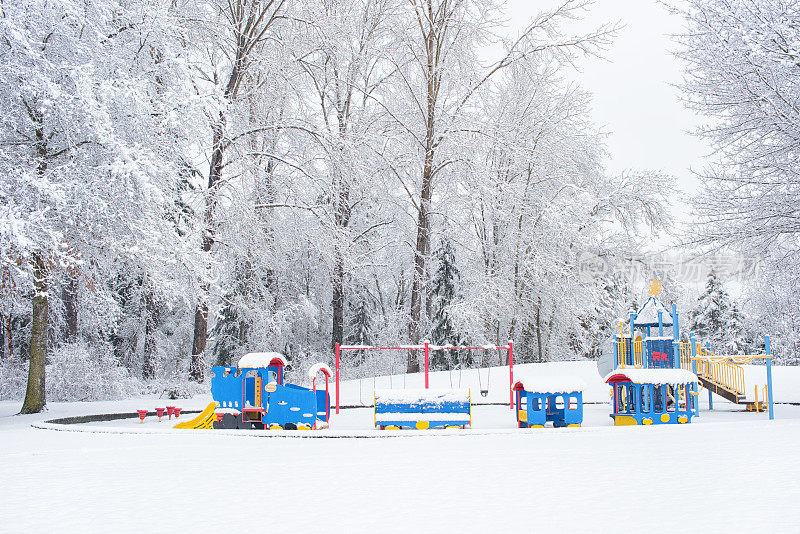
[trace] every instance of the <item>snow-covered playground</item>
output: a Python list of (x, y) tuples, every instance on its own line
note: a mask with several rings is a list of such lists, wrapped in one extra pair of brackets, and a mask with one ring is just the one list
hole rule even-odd
[[(637, 531), (665, 532), (688, 527), (706, 532), (796, 532), (800, 522), (797, 445), (800, 440), (800, 407), (786, 403), (800, 401), (800, 368), (775, 367), (776, 420), (715, 398), (713, 413), (701, 402), (701, 415), (690, 425), (614, 427), (609, 415), (608, 388), (600, 379), (592, 362), (518, 365), (517, 373), (562, 374), (568, 370), (587, 382), (584, 425), (580, 428), (519, 429), (507, 404), (476, 404), (471, 430), (374, 431), (371, 407), (347, 408), (332, 416), (331, 429), (314, 431), (175, 430), (171, 421), (149, 417), (68, 425), (46, 424), (46, 420), (78, 415), (127, 412), (163, 405), (165, 399), (141, 398), (115, 402), (49, 404), (45, 414), (18, 417), (19, 403), (0, 402), (0, 436), (4, 483), (0, 487), (0, 531), (212, 532), (268, 528), (272, 532), (485, 532), (500, 528), (588, 532)], [(354, 406), (384, 380), (397, 388), (413, 386), (419, 375), (342, 382), (343, 405)], [(507, 401), (507, 370), (492, 370), (489, 396), (473, 396), (473, 403)], [(477, 373), (432, 373), (432, 387), (461, 379), (461, 387), (476, 387)], [(210, 400), (209, 395), (183, 400), (183, 410), (201, 410)], [(341, 439), (295, 439), (326, 436)]]

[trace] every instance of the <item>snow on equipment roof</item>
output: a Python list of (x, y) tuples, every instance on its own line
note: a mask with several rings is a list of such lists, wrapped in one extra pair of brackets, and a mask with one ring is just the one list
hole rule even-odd
[(470, 389), (375, 389), (375, 400), (382, 403), (407, 403), (430, 402), (464, 402), (470, 399)]
[(313, 380), (319, 372), (323, 372), (328, 378), (332, 377), (333, 375), (329, 366), (324, 363), (320, 362), (310, 367), (308, 371), (308, 377)]
[(544, 376), (539, 375), (531, 377), (525, 377), (516, 381), (514, 390), (521, 389), (534, 393), (569, 393), (577, 391), (581, 391), (586, 387), (586, 383), (579, 378), (571, 376)]
[(647, 383), (654, 384), (681, 384), (698, 381), (697, 376), (693, 373), (687, 370), (681, 369), (649, 369), (625, 368), (612, 371), (605, 376), (603, 380), (607, 383), (614, 383), (624, 381), (628, 381), (639, 384)]
[(239, 368), (261, 368), (270, 366), (274, 360), (278, 360), (282, 366), (286, 366), (288, 363), (286, 359), (282, 354), (275, 352), (260, 352), (256, 353), (250, 353), (246, 354), (239, 360), (238, 365)]
[(651, 327), (659, 325), (658, 316), (658, 312), (662, 311), (662, 325), (666, 327), (672, 326), (672, 321), (671, 312), (659, 301), (655, 297), (651, 296), (639, 311), (634, 321), (634, 326)]

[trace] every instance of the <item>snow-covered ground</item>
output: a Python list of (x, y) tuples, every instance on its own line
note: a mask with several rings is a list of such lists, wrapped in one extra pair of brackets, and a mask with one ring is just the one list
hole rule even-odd
[[(472, 431), (379, 432), (371, 430), (371, 408), (343, 409), (327, 435), (391, 435), (394, 439), (253, 439), (270, 432), (177, 431), (167, 422), (127, 420), (66, 426), (72, 432), (35, 429), (30, 424), (58, 417), (96, 413), (124, 412), (164, 405), (163, 399), (147, 398), (115, 402), (50, 404), (47, 414), (17, 417), (19, 402), (0, 402), (0, 532), (214, 532), (239, 529), (278, 532), (488, 532), (515, 527), (526, 531), (663, 532), (689, 528), (705, 532), (797, 532), (800, 521), (800, 463), (795, 452), (800, 439), (800, 406), (777, 405), (775, 422), (763, 414), (745, 413), (716, 397), (714, 413), (705, 411), (690, 425), (611, 427), (608, 404), (587, 404), (582, 429), (515, 429), (513, 413), (506, 405), (475, 406)], [(582, 362), (529, 367), (529, 372), (581, 375), (587, 383), (587, 400), (609, 394)], [(796, 385), (797, 368), (775, 368), (776, 400), (799, 393), (779, 390), (778, 383)], [(473, 393), (473, 400), (503, 401), (508, 375), (485, 399)], [(176, 403), (186, 409), (202, 409), (210, 400), (207, 395)], [(359, 382), (343, 383), (342, 396), (351, 398), (358, 394)]]

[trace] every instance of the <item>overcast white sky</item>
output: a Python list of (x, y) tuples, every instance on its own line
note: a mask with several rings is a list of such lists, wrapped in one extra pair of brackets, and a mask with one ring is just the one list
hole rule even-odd
[[(574, 74), (576, 82), (593, 94), (592, 119), (608, 133), (607, 145), (609, 156), (607, 167), (610, 172), (620, 172), (627, 169), (645, 169), (660, 170), (674, 176), (681, 191), (674, 196), (677, 219), (686, 219), (689, 210), (681, 200), (697, 190), (699, 184), (688, 170), (703, 168), (703, 157), (710, 151), (704, 141), (690, 134), (702, 120), (684, 107), (679, 98), (679, 90), (672, 85), (681, 82), (683, 65), (671, 53), (676, 47), (669, 35), (682, 31), (683, 19), (671, 14), (655, 0), (598, 0), (586, 11), (584, 20), (571, 23), (569, 27), (583, 32), (609, 22), (623, 25), (603, 59), (591, 58), (582, 59), (578, 64), (580, 71)], [(555, 0), (506, 0), (506, 8), (514, 32), (520, 32), (535, 14), (556, 4)]]
[[(584, 33), (606, 23), (618, 23), (622, 25), (613, 43), (604, 54), (604, 59), (586, 58), (579, 61), (573, 79), (593, 95), (592, 118), (607, 133), (608, 171), (614, 173), (629, 169), (663, 171), (675, 178), (676, 189), (672, 196), (672, 214), (681, 227), (691, 218), (688, 197), (698, 191), (700, 183), (689, 169), (701, 170), (704, 166), (704, 158), (710, 150), (705, 141), (691, 134), (704, 120), (685, 108), (680, 99), (680, 90), (674, 86), (682, 81), (682, 63), (671, 54), (677, 47), (670, 36), (683, 30), (683, 19), (671, 14), (655, 0), (596, 0), (586, 12), (583, 20), (570, 23), (569, 27)], [(514, 33), (518, 34), (537, 12), (557, 6), (558, 0), (506, 0), (506, 8)], [(674, 238), (662, 235), (653, 240), (650, 252), (673, 250)], [(699, 289), (704, 281), (702, 277), (683, 280)], [(685, 278), (676, 270), (677, 278)]]

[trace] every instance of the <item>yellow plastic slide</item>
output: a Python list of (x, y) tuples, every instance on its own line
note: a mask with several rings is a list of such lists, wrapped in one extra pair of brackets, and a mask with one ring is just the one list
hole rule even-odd
[(216, 419), (215, 410), (217, 403), (212, 401), (198, 416), (193, 419), (176, 424), (174, 428), (179, 429), (213, 429), (213, 423)]

